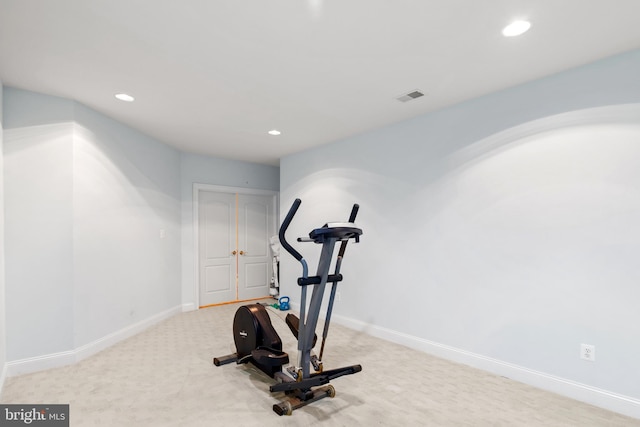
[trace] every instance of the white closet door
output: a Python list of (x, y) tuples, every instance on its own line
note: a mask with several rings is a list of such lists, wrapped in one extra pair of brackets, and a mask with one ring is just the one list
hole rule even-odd
[(270, 245), (270, 238), (276, 233), (275, 226), (275, 200), (274, 196), (251, 195), (239, 194), (238, 200), (238, 299), (243, 300), (269, 296), (269, 289), (273, 266)]
[(198, 190), (198, 211), (199, 303), (200, 307), (241, 300), (255, 299), (269, 296), (269, 290), (273, 267), (270, 246), (270, 239), (276, 232), (276, 197), (272, 195), (237, 194), (211, 191)]
[(199, 265), (199, 305), (204, 306), (236, 300), (236, 258), (236, 209), (236, 194), (219, 193), (201, 190), (198, 195)]

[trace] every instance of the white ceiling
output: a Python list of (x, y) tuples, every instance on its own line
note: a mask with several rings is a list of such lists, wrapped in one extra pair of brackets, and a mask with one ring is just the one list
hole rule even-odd
[[(73, 99), (184, 151), (274, 165), (285, 155), (350, 136), (618, 53), (640, 47), (640, 0), (190, 0), (0, 0), (0, 77), (5, 85)], [(532, 21), (532, 30), (518, 38), (503, 38), (501, 28), (517, 17)], [(427, 95), (404, 104), (394, 98), (417, 88)], [(120, 91), (136, 96), (135, 103), (124, 103), (113, 98)], [(277, 138), (266, 133), (275, 127), (283, 132)]]

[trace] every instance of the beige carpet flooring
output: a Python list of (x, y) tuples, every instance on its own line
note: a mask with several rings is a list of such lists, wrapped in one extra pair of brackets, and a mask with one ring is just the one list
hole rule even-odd
[[(363, 367), (362, 373), (335, 379), (336, 397), (321, 400), (294, 412), (292, 416), (278, 417), (270, 408), (284, 396), (270, 394), (268, 388), (273, 380), (250, 366), (232, 364), (215, 368), (211, 358), (233, 352), (231, 326), (236, 304), (180, 314), (75, 365), (7, 379), (0, 401), (4, 403), (69, 403), (71, 426), (316, 426), (589, 426), (640, 426), (640, 421), (533, 388), (508, 379), (447, 361), (332, 324), (324, 356), (325, 369), (360, 363)], [(292, 359), (296, 359), (295, 340), (283, 320), (285, 313), (270, 311), (272, 321)]]

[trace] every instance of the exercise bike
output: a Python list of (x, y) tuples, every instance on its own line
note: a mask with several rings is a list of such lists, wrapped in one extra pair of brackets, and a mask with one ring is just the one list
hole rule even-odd
[[(290, 312), (286, 317), (286, 323), (298, 341), (298, 354), (297, 365), (289, 367), (283, 373), (283, 366), (289, 363), (289, 355), (282, 350), (282, 342), (274, 328), (265, 307), (260, 304), (250, 304), (239, 307), (234, 316), (233, 331), (236, 352), (230, 355), (214, 358), (214, 365), (219, 366), (235, 362), (239, 364), (250, 363), (278, 382), (270, 387), (270, 393), (283, 392), (289, 397), (285, 400), (272, 406), (277, 415), (291, 415), (293, 411), (323, 398), (335, 396), (335, 390), (330, 381), (339, 377), (356, 373), (362, 370), (361, 365), (353, 365), (324, 371), (322, 359), (338, 283), (344, 280), (340, 270), (347, 244), (352, 238), (357, 243), (362, 232), (354, 223), (359, 207), (354, 203), (348, 223), (328, 223), (311, 231), (308, 238), (298, 238), (298, 242), (312, 242), (323, 245), (315, 276), (309, 276), (307, 263), (303, 256), (287, 242), (285, 234), (302, 201), (296, 198), (287, 215), (279, 231), (279, 237), (282, 247), (302, 265), (302, 276), (296, 280), (301, 289), (300, 318)], [(331, 287), (319, 356), (311, 352), (317, 341), (316, 328), (327, 283), (331, 283)], [(339, 241), (340, 246), (333, 273), (330, 273), (334, 248)], [(307, 308), (307, 289), (312, 288), (310, 302)]]

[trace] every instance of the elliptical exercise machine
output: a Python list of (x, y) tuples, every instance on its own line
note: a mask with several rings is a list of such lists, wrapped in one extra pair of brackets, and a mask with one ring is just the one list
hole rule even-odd
[[(309, 276), (307, 263), (300, 253), (287, 242), (285, 234), (301, 203), (301, 199), (296, 199), (289, 211), (279, 231), (279, 238), (283, 248), (302, 264), (302, 276), (296, 280), (301, 289), (300, 318), (291, 313), (287, 315), (285, 321), (298, 341), (298, 358), (296, 366), (286, 368), (286, 374), (281, 368), (289, 362), (288, 354), (282, 351), (282, 341), (273, 327), (268, 313), (262, 304), (250, 304), (239, 307), (234, 317), (233, 330), (236, 353), (221, 357), (214, 358), (214, 365), (219, 366), (233, 362), (239, 364), (250, 363), (279, 382), (269, 387), (271, 392), (285, 392), (289, 399), (273, 405), (273, 410), (279, 415), (291, 415), (293, 411), (323, 398), (335, 396), (335, 390), (330, 381), (341, 376), (353, 374), (362, 371), (361, 364), (328, 370), (323, 369), (322, 359), (338, 283), (343, 280), (340, 270), (347, 244), (352, 238), (357, 243), (362, 232), (354, 223), (359, 207), (354, 203), (348, 223), (328, 223), (311, 231), (308, 238), (298, 238), (298, 242), (313, 242), (322, 245), (316, 276)], [(321, 346), (319, 357), (311, 352), (318, 339), (315, 332), (326, 285), (331, 282), (331, 290), (326, 313)], [(335, 245), (341, 242), (333, 273), (329, 274)], [(311, 299), (307, 309), (307, 288), (312, 287)]]

